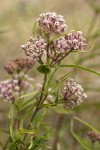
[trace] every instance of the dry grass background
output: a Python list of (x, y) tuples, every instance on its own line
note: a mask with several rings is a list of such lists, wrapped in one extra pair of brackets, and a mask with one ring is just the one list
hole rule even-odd
[[(7, 74), (5, 72), (3, 68), (4, 64), (11, 59), (16, 57), (17, 56), (25, 56), (24, 52), (20, 49), (20, 45), (26, 42), (29, 36), (31, 36), (32, 29), (34, 21), (38, 17), (40, 13), (48, 12), (48, 11), (52, 12), (53, 11), (59, 14), (63, 15), (69, 28), (68, 27), (68, 32), (73, 29), (78, 30), (82, 30), (84, 34), (84, 36), (86, 36), (93, 16), (93, 11), (87, 3), (86, 0), (0, 0), (0, 80), (6, 79), (7, 78)], [(88, 74), (90, 73), (83, 73), (83, 71), (79, 72), (78, 71), (76, 76), (75, 74), (76, 81), (77, 80), (84, 85), (84, 87), (89, 85), (91, 87), (95, 86), (96, 87), (100, 88), (100, 77), (93, 75)], [(99, 128), (100, 124), (100, 111), (95, 109), (95, 106), (92, 111), (86, 110), (87, 111), (82, 111), (77, 115), (89, 122), (93, 125)], [(8, 111), (8, 107), (2, 102), (0, 102), (0, 127), (4, 127), (6, 128), (7, 121), (6, 120), (6, 116)], [(89, 91), (88, 94), (89, 94), (87, 102), (91, 102), (100, 101), (100, 96), (99, 92), (95, 91)], [(65, 63), (71, 62), (75, 63), (74, 62), (83, 56), (83, 54), (74, 54), (71, 56), (69, 56), (69, 60), (65, 60)], [(90, 60), (83, 64), (88, 65), (95, 64), (99, 63), (100, 57), (99, 55), (96, 59), (94, 59)], [(99, 41), (98, 39), (96, 40), (92, 40), (88, 42), (87, 50), (89, 50), (92, 46), (94, 42), (98, 45)], [(40, 80), (41, 76), (38, 75), (36, 70), (34, 68), (34, 71), (30, 72), (31, 77), (34, 73), (34, 77), (36, 80)], [(99, 28), (100, 24), (99, 19), (97, 19), (95, 25), (95, 26), (92, 32), (95, 33), (95, 31)], [(93, 50), (94, 51), (90, 52), (95, 54), (95, 49), (96, 49), (96, 52), (100, 47), (100, 43), (97, 49), (95, 46)], [(2, 139), (2, 133), (0, 133), (0, 137), (1, 137), (0, 141), (4, 141), (5, 137), (5, 135), (4, 134)], [(57, 76), (57, 77), (63, 75), (63, 70), (61, 70)], [(95, 70), (100, 72), (100, 68), (94, 68)], [(84, 57), (85, 56), (89, 55), (89, 52), (88, 54), (84, 54)]]

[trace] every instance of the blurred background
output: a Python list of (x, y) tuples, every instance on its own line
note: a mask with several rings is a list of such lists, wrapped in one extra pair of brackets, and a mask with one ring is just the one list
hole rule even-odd
[[(20, 49), (20, 45), (24, 44), (31, 35), (34, 22), (38, 17), (42, 13), (48, 12), (48, 11), (63, 15), (65, 19), (68, 26), (67, 32), (70, 32), (72, 30), (81, 30), (85, 38), (87, 38), (87, 45), (86, 49), (87, 53), (77, 53), (71, 54), (68, 58), (64, 60), (64, 64), (72, 64), (72, 63), (86, 66), (87, 67), (99, 72), (100, 74), (100, 14), (99, 16), (100, 9), (100, 0), (15, 0), (0, 0), (0, 81), (5, 80), (8, 76), (3, 68), (6, 62), (16, 57), (25, 56), (24, 52)], [(78, 83), (79, 82), (84, 87), (88, 97), (84, 104), (76, 108), (76, 115), (94, 126), (100, 129), (100, 77), (90, 73), (77, 70), (76, 75), (75, 73), (74, 77)], [(69, 121), (70, 117), (65, 116), (61, 132), (60, 132), (61, 150), (82, 150), (78, 143), (72, 137), (70, 133), (68, 121)], [(0, 102), (0, 128), (7, 128), (7, 119), (8, 107), (6, 103)], [(78, 133), (84, 138), (88, 139), (85, 133), (86, 128), (79, 124), (76, 124), (76, 131)], [(40, 76), (35, 67), (30, 73), (31, 77), (33, 75), (37, 82), (42, 79), (42, 75)], [(60, 117), (56, 115), (54, 119), (53, 114), (49, 113), (49, 117), (54, 123), (54, 130), (56, 127), (56, 120)], [(56, 76), (57, 79), (62, 76), (64, 71), (68, 72), (71, 69), (61, 69)], [(5, 133), (2, 139), (0, 138), (0, 143), (2, 143), (6, 137)], [(3, 133), (0, 132), (0, 136), (1, 138)], [(99, 150), (98, 145), (97, 148)], [(78, 131), (77, 129), (78, 125)]]

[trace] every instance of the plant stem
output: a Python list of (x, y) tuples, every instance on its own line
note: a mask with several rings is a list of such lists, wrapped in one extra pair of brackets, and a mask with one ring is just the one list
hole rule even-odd
[(49, 85), (54, 75), (58, 68), (59, 67), (55, 68), (48, 82), (48, 86)]
[(92, 141), (92, 150), (94, 150), (94, 143)]
[[(44, 78), (42, 89), (40, 98), (38, 102), (35, 110), (32, 116), (31, 120), (30, 120), (28, 125), (27, 128), (28, 130), (30, 127), (30, 121), (32, 123), (34, 119), (34, 117), (35, 117), (37, 113), (41, 108), (39, 108), (39, 104), (40, 105), (44, 94), (46, 82), (47, 80), (47, 75), (45, 75)], [(27, 134), (25, 135), (23, 140), (25, 140), (27, 136)]]
[[(48, 89), (44, 88), (48, 85), (46, 85), (47, 81), (47, 74), (45, 74), (44, 77), (42, 88), (40, 97), (38, 102), (37, 103), (36, 108), (29, 123), (26, 129), (29, 129), (30, 127), (30, 121), (32, 123), (37, 113), (41, 108), (39, 107), (44, 101), (47, 96), (47, 91), (46, 90)], [(49, 66), (49, 44), (50, 38), (48, 35), (47, 40), (48, 44), (47, 53), (47, 60), (46, 61)], [(27, 134), (26, 134), (23, 139), (25, 142), (26, 137), (27, 139)], [(45, 96), (45, 98), (42, 97)], [(44, 95), (44, 93), (45, 93), (45, 94)]]
[(65, 58), (67, 56), (74, 50), (72, 49), (63, 56), (58, 59), (54, 62), (52, 61), (50, 65), (52, 67), (58, 62), (59, 62)]

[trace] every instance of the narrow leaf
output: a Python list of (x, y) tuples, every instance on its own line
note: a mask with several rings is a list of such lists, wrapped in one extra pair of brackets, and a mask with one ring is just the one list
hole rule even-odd
[(82, 139), (73, 131), (73, 120), (71, 120), (71, 132), (74, 138), (87, 150), (91, 150), (90, 146)]
[(19, 97), (20, 99), (26, 97), (35, 95), (39, 92), (33, 92), (31, 93), (25, 94)]
[(88, 123), (77, 117), (72, 117), (76, 120), (77, 120), (85, 125), (91, 129), (95, 131), (100, 134), (100, 131), (98, 130)]
[(100, 73), (96, 72), (96, 71), (86, 67), (78, 65), (73, 64), (71, 65), (62, 65), (59, 67), (66, 67), (79, 69), (87, 71), (97, 75), (100, 76)]

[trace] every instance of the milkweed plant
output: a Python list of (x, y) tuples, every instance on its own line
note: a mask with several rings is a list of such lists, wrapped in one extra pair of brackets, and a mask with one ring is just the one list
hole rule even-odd
[[(91, 141), (92, 143), (96, 142), (100, 142), (100, 132), (96, 129), (92, 127), (86, 122), (75, 116), (74, 113), (75, 112), (74, 108), (87, 102), (87, 95), (82, 86), (75, 81), (72, 76), (76, 71), (68, 72), (63, 72), (63, 76), (56, 79), (55, 75), (57, 71), (61, 68), (73, 67), (79, 69), (81, 69), (95, 73), (94, 71), (85, 67), (77, 65), (70, 65), (67, 63), (67, 58), (73, 53), (77, 53), (81, 52), (80, 55), (86, 51), (87, 42), (83, 35), (81, 31), (75, 31), (73, 30), (69, 33), (66, 32), (68, 27), (65, 22), (64, 17), (53, 12), (46, 12), (48, 13), (41, 14), (34, 24), (32, 36), (28, 38), (26, 44), (21, 45), (21, 50), (26, 56), (13, 59), (8, 62), (4, 67), (6, 71), (10, 76), (10, 78), (0, 82), (0, 98), (7, 103), (10, 107), (8, 117), (8, 130), (1, 129), (8, 134), (8, 139), (2, 147), (3, 150), (9, 149), (10, 150), (44, 150), (46, 149), (59, 150), (59, 146), (56, 145), (52, 147), (48, 140), (52, 141), (53, 139), (52, 127), (46, 122), (45, 117), (49, 117), (47, 111), (55, 111), (59, 114), (69, 115), (71, 116), (70, 131), (74, 138), (87, 150), (91, 149), (90, 145), (86, 143), (85, 139), (81, 139), (74, 131), (74, 120), (79, 121), (91, 129), (88, 131), (87, 136)], [(36, 82), (34, 79), (34, 74), (32, 78), (28, 75), (28, 71), (32, 69), (32, 68), (36, 69), (43, 78), (42, 82)], [(61, 62), (66, 62), (65, 65)]]

